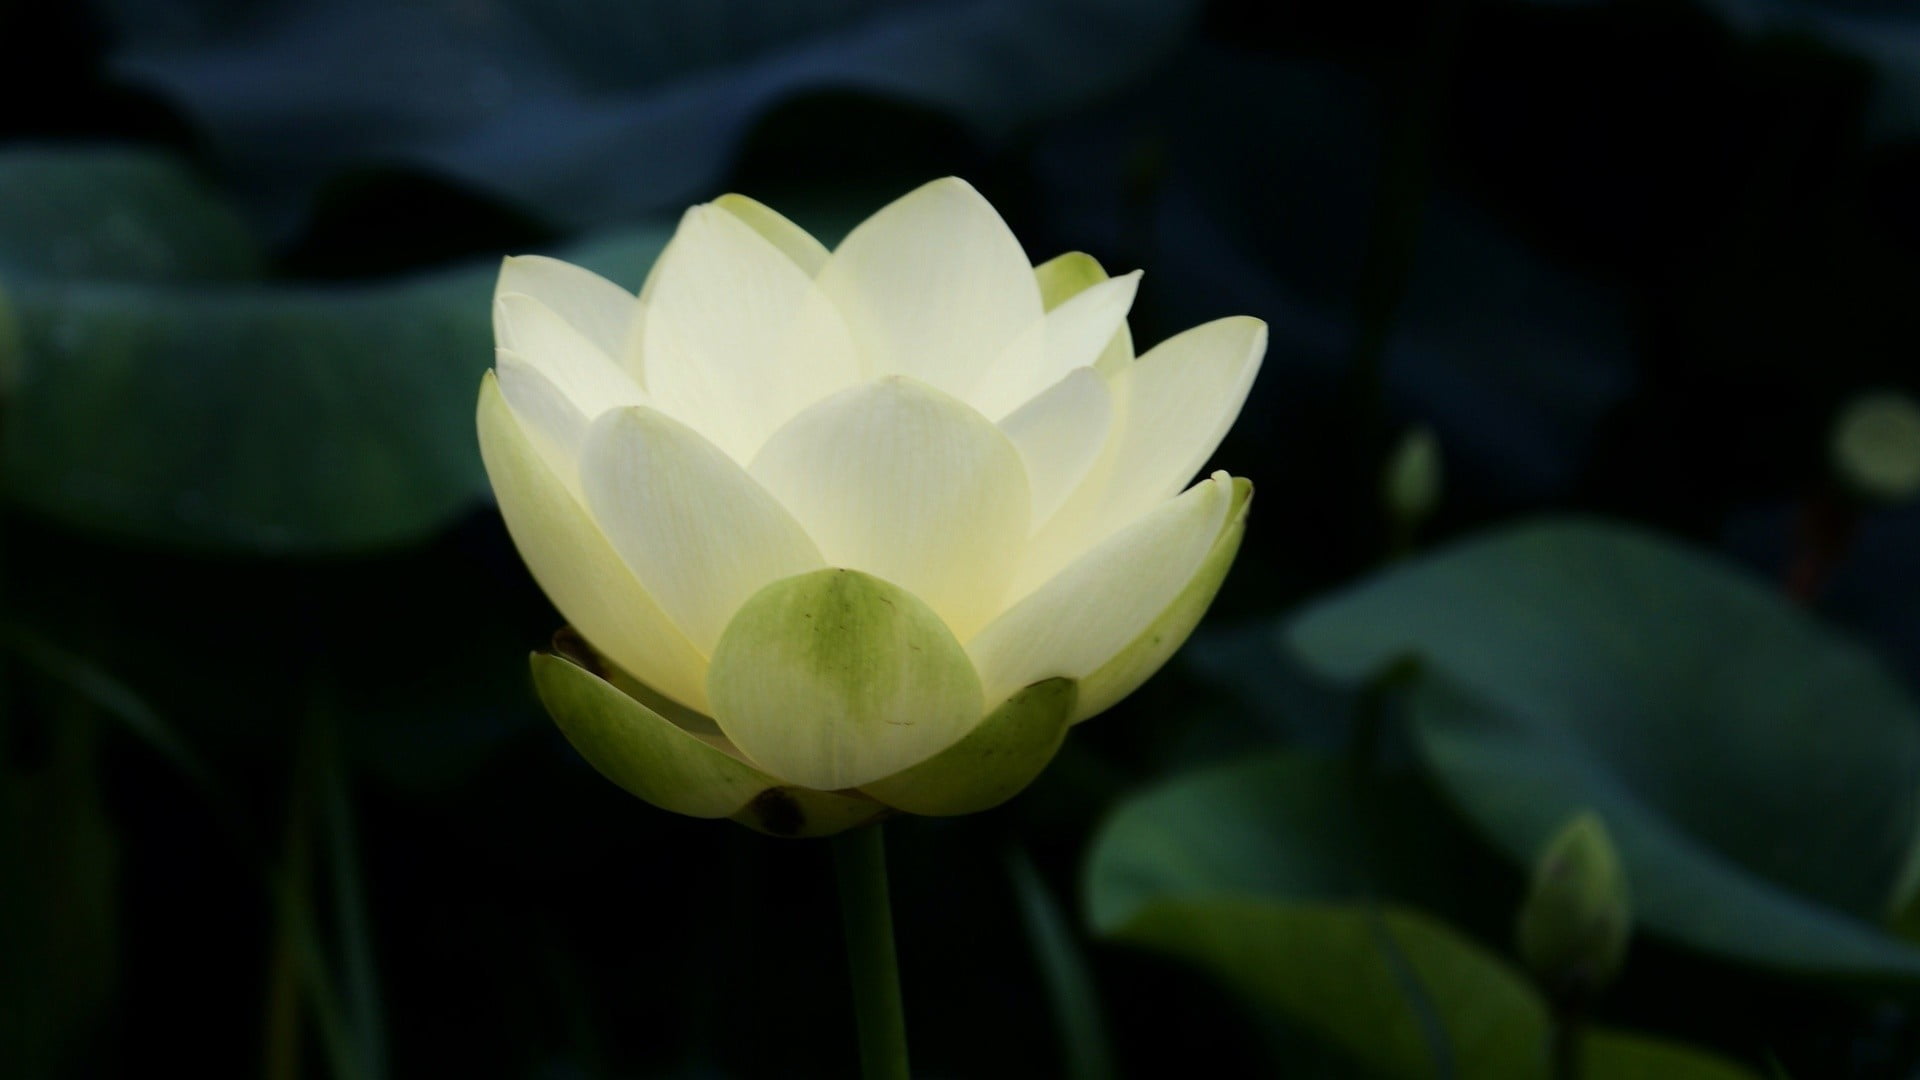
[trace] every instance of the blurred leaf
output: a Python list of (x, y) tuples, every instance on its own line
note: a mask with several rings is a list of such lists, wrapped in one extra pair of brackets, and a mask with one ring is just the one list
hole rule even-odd
[[(269, 554), (313, 554), (398, 545), (431, 534), (487, 492), (471, 427), (479, 377), (491, 360), (488, 300), (494, 268), (465, 266), (375, 283), (331, 286), (221, 280), (242, 268), (224, 220), (167, 160), (116, 154), (28, 150), (0, 156), (0, 244), (21, 236), (23, 256), (0, 260), (0, 279), (12, 292), (21, 338), (21, 378), (0, 446), (0, 470), (10, 497), (68, 525), (141, 540)], [(665, 241), (665, 228), (648, 228), (602, 239), (564, 254), (633, 287)], [(42, 212), (73, 218), (57, 228), (34, 223)], [(62, 235), (80, 237), (79, 255), (61, 255)], [(87, 230), (85, 220), (120, 223)]]
[(63, 685), (85, 702), (120, 722), (130, 732), (170, 762), (205, 793), (214, 794), (219, 790), (212, 773), (169, 723), (157, 714), (143, 698), (98, 665), (69, 653), (29, 630), (0, 622), (0, 648), (10, 649), (48, 678)]
[[(1259, 1008), (1284, 1016), (1337, 1045), (1373, 1074), (1414, 1079), (1450, 1075), (1486, 1080), (1530, 1080), (1545, 1075), (1549, 1010), (1522, 977), (1498, 958), (1424, 913), (1395, 907), (1375, 913), (1356, 906), (1289, 904), (1229, 897), (1200, 901), (1160, 901), (1144, 909), (1115, 936), (1204, 966)], [(1601, 1028), (1585, 1033), (1583, 1077), (1593, 1080), (1751, 1080), (1754, 1074), (1715, 1055), (1667, 1041)], [(1422, 1014), (1408, 1000), (1410, 982), (1418, 986), (1448, 1040), (1450, 1068), (1435, 1063)]]
[(1412, 776), (1380, 779), (1368, 788), (1362, 808), (1352, 773), (1341, 759), (1285, 750), (1185, 774), (1124, 801), (1104, 823), (1088, 856), (1088, 920), (1098, 932), (1110, 932), (1152, 901), (1224, 894), (1335, 902), (1377, 893), (1444, 907), (1464, 907), (1470, 888), (1492, 884), (1485, 857), (1457, 825), (1452, 813)]
[(262, 273), (263, 256), (239, 217), (177, 160), (142, 149), (104, 145), (92, 147), (13, 147), (0, 154), (0, 276), (64, 280), (104, 279), (161, 282), (247, 280)]
[(1525, 525), (1469, 542), (1363, 583), (1308, 610), (1287, 627), (1292, 645), (1333, 678), (1356, 681), (1403, 656), (1416, 655), (1431, 672), (1413, 695), (1414, 733), (1439, 782), (1492, 840), (1523, 865), (1572, 814), (1591, 806), (1613, 827), (1644, 927), (1696, 947), (1757, 963), (1810, 972), (1920, 978), (1920, 956), (1876, 928), (1893, 906), (1914, 837), (1920, 782), (1920, 720), (1904, 691), (1868, 652), (1711, 558), (1631, 528), (1574, 519)]
[(1017, 850), (1010, 860), (1011, 875), (1026, 928), (1053, 1007), (1065, 1067), (1064, 1075), (1072, 1080), (1110, 1080), (1117, 1075), (1111, 1043), (1101, 1006), (1099, 985), (1089, 970), (1073, 929), (1027, 854)]
[[(1378, 903), (1376, 894), (1402, 895), (1424, 874), (1428, 891), (1481, 873), (1469, 850), (1445, 832), (1446, 810), (1410, 785), (1389, 785), (1357, 806), (1350, 776), (1339, 761), (1292, 754), (1279, 754), (1181, 777), (1126, 801), (1102, 828), (1087, 868), (1089, 918), (1098, 933), (1188, 960), (1212, 973), (1264, 1012), (1284, 1017), (1342, 1050), (1372, 1073), (1392, 1077), (1536, 1078), (1544, 1073), (1549, 1011), (1530, 984), (1506, 962), (1440, 920), (1412, 906)], [(1613, 1031), (1592, 1031), (1587, 1042), (1588, 1077), (1742, 1077), (1748, 1074), (1707, 1055)], [(1370, 839), (1355, 821), (1373, 819)]]
[(1188, 0), (946, 0), (906, 4), (858, 0), (611, 3), (394, 6), (374, 0), (281, 0), (240, 10), (213, 0), (161, 8), (131, 0), (113, 0), (103, 12), (121, 45), (116, 65), (123, 75), (167, 91), (207, 130), (218, 156), (284, 219), (329, 175), (373, 160), (426, 167), (525, 202), (574, 227), (677, 207), (707, 193), (757, 114), (802, 90), (852, 89), (950, 112), (982, 135), (999, 137), (1087, 102), (1145, 71), (1176, 42), (1195, 5)]
[[(1492, 956), (1432, 918), (1409, 908), (1374, 913), (1359, 905), (1295, 904), (1230, 896), (1200, 900), (1160, 900), (1147, 905), (1114, 932), (1118, 939), (1170, 954), (1211, 971), (1259, 1009), (1285, 1017), (1339, 1047), (1371, 1072), (1391, 1077), (1457, 1076), (1487, 1078), (1539, 1075), (1546, 1049), (1547, 1011), (1524, 981)], [(1437, 1068), (1425, 1009), (1431, 1009), (1445, 1040), (1453, 1068)], [(1406, 967), (1398, 971), (1383, 941), (1388, 937)]]

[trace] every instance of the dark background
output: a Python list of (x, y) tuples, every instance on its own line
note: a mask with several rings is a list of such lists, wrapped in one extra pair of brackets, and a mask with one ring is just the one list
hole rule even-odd
[[(1118, 798), (1156, 779), (1276, 744), (1339, 746), (1292, 670), (1248, 653), (1274, 616), (1367, 570), (1388, 550), (1376, 479), (1390, 446), (1415, 423), (1437, 433), (1446, 479), (1430, 542), (1546, 510), (1603, 513), (1721, 552), (1770, 582), (1810, 564), (1817, 613), (1861, 636), (1911, 685), (1920, 668), (1920, 506), (1854, 509), (1836, 492), (1827, 449), (1835, 410), (1868, 388), (1920, 389), (1920, 11), (1892, 0), (1349, 3), (648, 2), (100, 0), (0, 7), (0, 301), (0, 374), (0, 529), (0, 788), (7, 817), (0, 918), (0, 1074), (112, 1077), (178, 1067), (199, 1076), (851, 1076), (854, 1047), (827, 848), (656, 812), (596, 777), (537, 710), (524, 662), (559, 622), (521, 567), (485, 491), (470, 430), (493, 262), (508, 251), (586, 252), (631, 287), (680, 208), (730, 189), (751, 194), (830, 236), (926, 178), (961, 174), (999, 206), (1036, 260), (1074, 248), (1147, 273), (1131, 323), (1143, 347), (1202, 320), (1245, 312), (1273, 328), (1264, 374), (1217, 460), (1261, 491), (1238, 567), (1193, 646), (1146, 689), (1077, 736), (1033, 790), (994, 813), (890, 825), (896, 908), (916, 1061), (926, 1076), (1061, 1076), (1059, 1039), (1009, 860), (1031, 857), (1049, 898), (1076, 928), (1088, 837)], [(1608, 1017), (1801, 1076), (1914, 1076), (1915, 1018), (1880, 992), (1748, 971), (1654, 942), (1641, 945)], [(1349, 1075), (1336, 1053), (1237, 1000), (1199, 971), (1078, 932), (1125, 1075)], [(1521, 872), (1493, 862), (1479, 937), (1502, 951)]]

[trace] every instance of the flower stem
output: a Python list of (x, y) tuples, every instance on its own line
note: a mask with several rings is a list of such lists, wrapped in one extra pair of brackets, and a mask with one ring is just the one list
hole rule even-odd
[(832, 840), (859, 1034), (862, 1071), (865, 1080), (906, 1080), (910, 1077), (905, 1026), (892, 926), (882, 829), (876, 824), (844, 832)]

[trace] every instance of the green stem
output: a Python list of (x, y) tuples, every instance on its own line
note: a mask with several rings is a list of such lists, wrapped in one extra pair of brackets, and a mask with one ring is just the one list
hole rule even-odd
[(878, 824), (843, 832), (832, 840), (856, 1013), (864, 1080), (907, 1080), (910, 1076), (904, 1016), (893, 936), (882, 829)]
[(1584, 1073), (1582, 1047), (1584, 1022), (1578, 1007), (1563, 1004), (1555, 1008), (1550, 1038), (1550, 1080), (1581, 1080)]

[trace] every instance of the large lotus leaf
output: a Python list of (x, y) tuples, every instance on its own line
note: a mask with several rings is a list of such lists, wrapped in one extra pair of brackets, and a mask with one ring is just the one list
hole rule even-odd
[[(1095, 932), (1184, 960), (1211, 973), (1261, 1012), (1278, 1017), (1339, 1049), (1374, 1076), (1420, 1078), (1448, 1075), (1529, 1080), (1545, 1074), (1549, 1011), (1536, 991), (1509, 963), (1407, 899), (1448, 899), (1467, 882), (1491, 877), (1470, 843), (1451, 825), (1451, 814), (1410, 778), (1386, 778), (1361, 786), (1341, 759), (1281, 752), (1175, 778), (1125, 801), (1102, 827), (1087, 867), (1087, 903)], [(1648, 1076), (1738, 1079), (1749, 1073), (1707, 1054), (1625, 1033), (1595, 1029), (1586, 1039), (1585, 1075), (1598, 1079)]]
[(1292, 646), (1331, 677), (1355, 682), (1410, 654), (1428, 670), (1413, 699), (1414, 734), (1438, 780), (1479, 826), (1515, 860), (1528, 863), (1558, 827), (1584, 807), (1600, 812), (1619, 843), (1643, 927), (1704, 949), (1784, 969), (1920, 977), (1920, 957), (1875, 929), (1909, 886), (1902, 875), (1913, 849), (1920, 782), (1920, 720), (1909, 697), (1869, 652), (1712, 557), (1635, 529), (1591, 520), (1557, 520), (1525, 525), (1462, 544), (1357, 585), (1305, 611), (1286, 630)]
[[(472, 396), (492, 357), (488, 300), (496, 267), (471, 264), (401, 278), (348, 285), (288, 284), (259, 279), (253, 249), (232, 216), (167, 159), (124, 152), (25, 150), (0, 153), (0, 288), (12, 319), (0, 341), (17, 373), (0, 450), (6, 495), (62, 523), (104, 533), (182, 546), (280, 554), (315, 554), (398, 545), (430, 534), (481, 499), (487, 490), (472, 433)], [(663, 227), (603, 238), (563, 254), (634, 287), (667, 236)]]
[(104, 145), (96, 147), (13, 147), (0, 156), (0, 280), (25, 275), (57, 279), (111, 278), (122, 281), (243, 280), (259, 276), (263, 257), (237, 214), (177, 160), (145, 150)]
[(221, 160), (285, 217), (328, 175), (369, 162), (427, 167), (530, 204), (564, 224), (579, 225), (678, 207), (701, 196), (727, 166), (742, 135), (765, 108), (800, 91), (853, 90), (940, 110), (992, 138), (1082, 105), (1146, 71), (1178, 41), (1195, 5), (1188, 0), (938, 0), (916, 3), (828, 0), (590, 2), (556, 5), (519, 0), (485, 5), (396, 5), (375, 0), (282, 0), (239, 8), (212, 0), (163, 6), (115, 0), (103, 12), (120, 46), (111, 63), (121, 74), (171, 94), (204, 126)]
[(1087, 867), (1087, 914), (1095, 929), (1109, 931), (1129, 921), (1140, 908), (1155, 900), (1221, 894), (1272, 896), (1293, 900), (1342, 901), (1373, 893), (1453, 910), (1477, 906), (1466, 894), (1471, 887), (1498, 885), (1499, 873), (1446, 806), (1414, 775), (1394, 775), (1370, 779), (1363, 791), (1343, 759), (1287, 750), (1188, 772), (1125, 801), (1105, 822), (1092, 848)]

